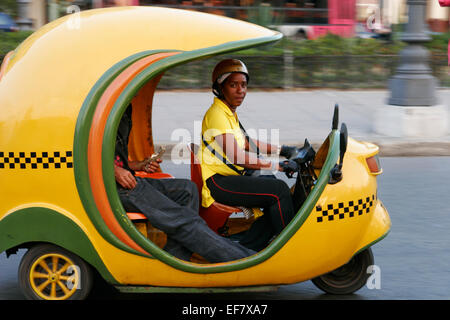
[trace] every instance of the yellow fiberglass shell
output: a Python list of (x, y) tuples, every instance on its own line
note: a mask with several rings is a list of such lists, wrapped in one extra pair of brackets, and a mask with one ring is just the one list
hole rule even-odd
[[(376, 199), (368, 214), (358, 219), (343, 221), (345, 229), (338, 223), (322, 224), (317, 221), (317, 206), (351, 201), (376, 193), (376, 177), (369, 177), (363, 161), (370, 147), (350, 142), (346, 160), (358, 167), (359, 172), (350, 165), (344, 167), (344, 180), (336, 185), (327, 185), (327, 174), (338, 158), (339, 138), (337, 129), (330, 134), (330, 150), (317, 185), (297, 217), (270, 246), (255, 256), (229, 263), (203, 265), (181, 261), (166, 253), (144, 237), (126, 216), (117, 194), (113, 172), (114, 142), (119, 120), (131, 100), (145, 89), (146, 95), (150, 100), (163, 72), (182, 63), (277, 41), (282, 37), (279, 33), (249, 23), (207, 14), (173, 9), (144, 7), (122, 7), (83, 11), (75, 22), (66, 16), (45, 26), (33, 34), (5, 59), (0, 78), (0, 188), (3, 200), (0, 205), (0, 251), (27, 241), (43, 241), (56, 243), (73, 251), (95, 266), (108, 281), (116, 284), (193, 287), (218, 287), (289, 283), (305, 280), (336, 268), (344, 263), (360, 250), (383, 237), (389, 228), (381, 217), (387, 214)], [(328, 253), (333, 243), (342, 249)], [(365, 174), (365, 180), (358, 179), (358, 174)]]

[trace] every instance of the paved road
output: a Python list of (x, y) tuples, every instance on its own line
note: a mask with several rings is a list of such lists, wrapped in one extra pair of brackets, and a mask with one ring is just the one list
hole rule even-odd
[[(379, 194), (390, 214), (392, 222), (392, 230), (385, 239), (373, 247), (376, 265), (380, 266), (381, 276), (381, 289), (371, 289), (364, 287), (354, 295), (337, 298), (342, 299), (363, 299), (367, 300), (390, 299), (450, 299), (450, 290), (448, 286), (450, 282), (450, 255), (449, 251), (450, 237), (450, 184), (450, 157), (418, 157), (414, 158), (381, 158), (384, 173), (379, 178)], [(281, 287), (278, 291), (269, 293), (201, 295), (189, 296), (190, 299), (269, 299), (273, 300), (304, 299), (335, 299), (336, 297), (323, 294), (309, 281), (302, 283)], [(0, 254), (0, 299), (23, 299), (17, 285), (17, 267), (24, 250), (20, 250), (18, 254), (6, 259), (5, 253)], [(179, 177), (189, 177), (188, 167), (165, 163), (165, 170)], [(120, 299), (155, 299), (154, 295), (117, 295), (105, 297)], [(189, 298), (185, 295), (157, 295), (157, 298)]]

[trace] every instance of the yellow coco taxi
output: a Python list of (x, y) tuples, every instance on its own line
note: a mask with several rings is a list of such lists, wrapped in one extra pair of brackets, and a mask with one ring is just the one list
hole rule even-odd
[(66, 16), (50, 23), (34, 33), (4, 59), (0, 75), (0, 221), (0, 252), (13, 253), (19, 248), (29, 248), (19, 267), (19, 282), (25, 296), (32, 299), (81, 299), (86, 297), (91, 287), (94, 270), (108, 283), (123, 292), (158, 292), (245, 291), (266, 290), (311, 279), (320, 288), (328, 292), (347, 293), (359, 289), (367, 278), (366, 268), (374, 261), (369, 247), (387, 235), (390, 227), (390, 219), (377, 195), (376, 177), (381, 171), (377, 164), (378, 146), (349, 139), (347, 145), (346, 133), (335, 126), (314, 158), (296, 157), (298, 176), (307, 177), (307, 197), (296, 216), (280, 235), (264, 250), (245, 259), (216, 264), (206, 263), (200, 259), (188, 262), (177, 259), (160, 249), (164, 235), (153, 228), (137, 213), (126, 213), (119, 200), (113, 173), (113, 155), (118, 124), (128, 104), (132, 101), (135, 119), (129, 149), (131, 159), (143, 159), (153, 152), (151, 124), (151, 103), (156, 86), (165, 71), (184, 63), (274, 42), (281, 38), (281, 34), (256, 25), (223, 17), (196, 12), (154, 7), (122, 7), (85, 11), (76, 17)]

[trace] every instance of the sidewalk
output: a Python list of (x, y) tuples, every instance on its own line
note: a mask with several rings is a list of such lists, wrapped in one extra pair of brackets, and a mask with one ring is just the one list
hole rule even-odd
[[(373, 126), (376, 109), (385, 105), (390, 93), (386, 90), (350, 91), (324, 90), (294, 91), (262, 91), (250, 90), (243, 104), (237, 111), (243, 125), (249, 133), (253, 130), (259, 132), (258, 136), (264, 140), (268, 139), (279, 130), (279, 143), (302, 146), (305, 138), (315, 145), (321, 144), (331, 130), (331, 122), (335, 103), (339, 103), (339, 123), (345, 122), (348, 128), (349, 136), (355, 139), (371, 142), (380, 146), (380, 156), (450, 156), (450, 131), (447, 136), (440, 138), (404, 138), (384, 136), (374, 132)], [(213, 95), (208, 91), (187, 92), (183, 91), (159, 91), (155, 94), (153, 106), (153, 122), (154, 144), (159, 145), (166, 145), (168, 149), (180, 142), (187, 144), (190, 138), (198, 144), (203, 115), (212, 103)], [(450, 89), (437, 90), (439, 104), (445, 105), (450, 109)], [(267, 133), (267, 139), (260, 135), (263, 128)]]

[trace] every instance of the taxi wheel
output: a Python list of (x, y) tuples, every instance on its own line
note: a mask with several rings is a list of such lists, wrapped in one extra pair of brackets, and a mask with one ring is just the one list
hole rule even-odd
[(93, 281), (93, 273), (90, 266), (83, 260), (77, 256), (55, 245), (43, 244), (32, 247), (23, 257), (20, 264), (18, 277), (20, 286), (23, 293), (27, 299), (36, 300), (81, 300), (86, 298), (91, 290)]
[(357, 291), (365, 285), (370, 275), (367, 271), (368, 267), (374, 264), (374, 259), (371, 248), (368, 248), (355, 256), (346, 264), (335, 270), (319, 277), (312, 279), (313, 284), (326, 293), (340, 295), (350, 294)]

